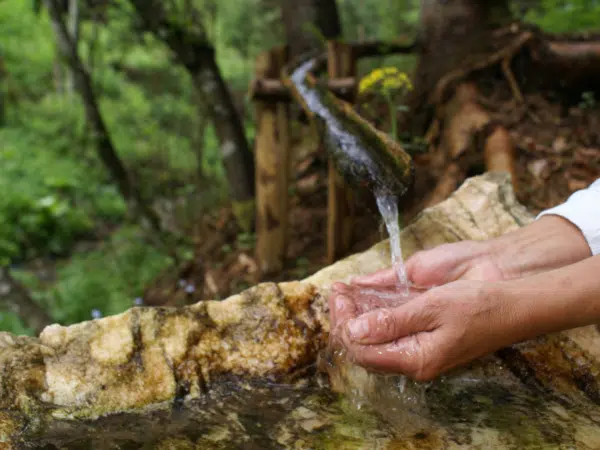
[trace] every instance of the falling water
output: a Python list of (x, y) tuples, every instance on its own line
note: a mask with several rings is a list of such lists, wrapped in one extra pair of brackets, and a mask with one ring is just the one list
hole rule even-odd
[(397, 202), (397, 196), (390, 194), (380, 192), (376, 193), (377, 204), (381, 215), (386, 225), (389, 236), (392, 267), (396, 270), (397, 276), (397, 287), (405, 296), (409, 296), (409, 284), (403, 259), (400, 238), (399, 216)]

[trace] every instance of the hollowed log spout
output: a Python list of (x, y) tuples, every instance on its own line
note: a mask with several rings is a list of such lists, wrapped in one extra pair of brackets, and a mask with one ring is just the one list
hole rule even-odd
[(371, 124), (356, 113), (350, 104), (336, 97), (325, 85), (321, 85), (311, 73), (321, 62), (319, 57), (308, 57), (304, 56), (284, 71), (283, 77), (293, 94), (316, 126), (328, 153), (331, 157), (337, 170), (349, 184), (367, 188), (373, 192), (401, 196), (405, 194), (413, 182), (414, 170), (411, 158), (398, 143), (386, 134), (374, 128)]

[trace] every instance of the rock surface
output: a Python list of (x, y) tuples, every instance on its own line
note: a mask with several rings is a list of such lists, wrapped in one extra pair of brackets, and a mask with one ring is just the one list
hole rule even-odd
[[(54, 325), (45, 329), (37, 339), (0, 334), (0, 449), (49, 445), (53, 448), (117, 448), (125, 442), (128, 448), (372, 448), (425, 448), (598, 448), (600, 444), (600, 395), (598, 387), (600, 337), (593, 326), (558, 334), (515, 346), (483, 359), (456, 374), (427, 385), (410, 384), (400, 377), (377, 377), (351, 365), (340, 370), (333, 386), (354, 395), (358, 392), (370, 402), (366, 407), (386, 408), (386, 421), (371, 413), (351, 411), (346, 400), (317, 385), (317, 377), (305, 375), (327, 343), (328, 328), (327, 294), (332, 283), (388, 266), (390, 258), (386, 240), (367, 251), (345, 259), (300, 282), (264, 283), (221, 302), (207, 301), (183, 308), (134, 308), (122, 314), (66, 327)], [(529, 223), (533, 217), (516, 202), (509, 179), (499, 173), (470, 178), (450, 199), (421, 213), (402, 233), (403, 256), (447, 242), (494, 237)]]

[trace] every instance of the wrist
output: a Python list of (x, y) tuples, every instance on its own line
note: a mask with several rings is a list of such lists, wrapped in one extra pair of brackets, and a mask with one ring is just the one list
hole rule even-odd
[(506, 279), (520, 278), (573, 264), (591, 256), (590, 248), (580, 230), (569, 221), (559, 216), (544, 216), (529, 225), (490, 241), (488, 250)]
[(519, 340), (529, 339), (541, 335), (598, 323), (600, 319), (600, 281), (597, 274), (600, 270), (600, 256), (591, 258), (560, 268), (519, 279), (501, 282), (502, 300), (507, 307), (506, 313), (513, 317), (513, 334)]

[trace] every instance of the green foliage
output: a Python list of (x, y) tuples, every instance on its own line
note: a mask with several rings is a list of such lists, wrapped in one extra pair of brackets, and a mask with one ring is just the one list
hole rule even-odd
[(419, 0), (414, 0), (338, 0), (344, 35), (347, 40), (390, 40), (402, 37), (410, 37), (416, 34), (419, 16)]
[[(170, 257), (153, 248), (136, 227), (126, 227), (113, 234), (108, 241), (89, 253), (77, 253), (67, 262), (58, 267), (56, 271), (57, 280), (51, 288), (46, 288), (31, 272), (14, 270), (13, 276), (30, 288), (33, 298), (50, 310), (57, 323), (66, 324), (76, 323), (97, 317), (116, 314), (135, 305), (142, 295), (144, 288), (163, 270), (173, 263)], [(31, 331), (25, 328), (20, 320), (12, 314), (0, 312), (0, 329), (20, 334), (31, 334)]]
[(102, 171), (86, 166), (71, 146), (82, 139), (78, 114), (59, 97), (48, 96), (35, 105), (35, 113), (27, 114), (34, 106), (24, 104), (22, 118), (29, 117), (26, 123), (16, 122), (5, 128), (0, 128), (0, 190), (3, 194), (0, 198), (0, 263), (6, 264), (15, 259), (20, 260), (47, 254), (61, 255), (67, 252), (77, 239), (89, 234), (93, 230), (95, 220), (114, 222), (120, 220), (124, 213), (124, 205), (112, 184), (108, 183)]
[(163, 270), (173, 263), (169, 256), (162, 254), (149, 244), (135, 227), (121, 229), (104, 245), (96, 251), (86, 254), (74, 256), (66, 266), (59, 270), (58, 281), (47, 297), (46, 302), (53, 312), (55, 319), (61, 323), (73, 323), (92, 318), (92, 311), (97, 310), (103, 315), (116, 314), (134, 305), (135, 299), (141, 296), (144, 288), (150, 282)]
[(600, 3), (595, 0), (541, 0), (536, 7), (529, 9), (525, 15), (525, 20), (536, 24), (545, 30), (551, 32), (579, 32), (597, 30), (600, 25)]
[(19, 96), (25, 96), (31, 98), (41, 98), (51, 87), (54, 56), (54, 48), (52, 31), (47, 17), (44, 13), (38, 17), (33, 13), (31, 0), (11, 0), (9, 1), (0, 1), (0, 56), (4, 59), (5, 69), (8, 74), (6, 88), (9, 100)]
[(26, 335), (33, 336), (33, 331), (25, 326), (22, 321), (15, 313), (9, 312), (0, 311), (0, 331), (7, 331), (13, 333), (17, 335)]
[[(0, 0), (0, 54), (7, 75), (0, 79), (0, 91), (4, 93), (7, 120), (0, 130), (0, 264), (25, 263), (32, 258), (72, 257), (59, 263), (57, 283), (43, 287), (29, 271), (14, 271), (32, 290), (35, 299), (43, 304), (59, 322), (66, 324), (89, 319), (94, 309), (104, 315), (117, 313), (130, 306), (156, 274), (172, 263), (167, 256), (152, 247), (138, 228), (127, 224), (125, 205), (108, 173), (98, 159), (79, 96), (64, 93), (65, 64), (56, 55), (53, 31), (44, 8), (36, 14), (30, 0)], [(102, 20), (94, 22), (87, 5), (78, 50), (90, 73), (101, 110), (116, 149), (146, 198), (169, 207), (169, 219), (177, 222), (181, 214), (192, 226), (196, 217), (227, 199), (228, 192), (218, 143), (212, 127), (206, 125), (202, 104), (185, 69), (179, 66), (167, 46), (140, 29), (128, 0), (115, 0), (97, 8)], [(166, 5), (169, 15), (187, 27), (203, 28), (216, 49), (218, 62), (238, 106), (246, 108), (246, 133), (251, 142), (255, 132), (249, 103), (245, 95), (257, 53), (284, 42), (278, 3), (268, 0), (173, 0)], [(415, 38), (419, 16), (419, 0), (337, 0), (346, 40)], [(523, 12), (525, 18), (550, 31), (580, 31), (594, 29), (600, 22), (600, 4), (596, 1), (540, 0)], [(416, 57), (402, 55), (361, 61), (359, 70), (362, 75), (377, 67), (392, 66), (410, 73)], [(20, 333), (29, 332), (12, 313), (0, 311), (0, 328)], [(251, 249), (256, 236), (245, 232), (238, 237), (237, 247)], [(93, 242), (97, 250), (72, 254), (81, 239)], [(416, 152), (426, 146), (410, 137), (399, 136), (406, 146)], [(298, 270), (304, 274), (310, 265), (308, 260), (298, 259)], [(597, 100), (586, 93), (581, 105), (590, 106)], [(190, 4), (197, 14), (190, 14)]]
[(595, 92), (587, 91), (582, 93), (581, 100), (578, 107), (584, 110), (587, 109), (592, 109), (596, 107), (597, 101), (595, 96)]

